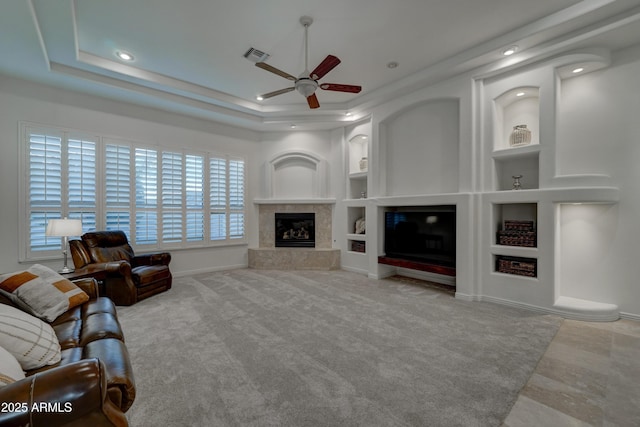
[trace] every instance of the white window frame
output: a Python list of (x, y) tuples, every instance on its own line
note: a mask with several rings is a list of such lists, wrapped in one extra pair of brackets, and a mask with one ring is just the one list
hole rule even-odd
[[(247, 186), (246, 161), (244, 157), (232, 154), (191, 149), (183, 147), (174, 147), (146, 144), (117, 137), (93, 135), (87, 132), (27, 122), (20, 122), (19, 143), (19, 239), (19, 261), (33, 261), (60, 258), (61, 238), (54, 238), (55, 249), (32, 251), (30, 214), (32, 210), (29, 191), (30, 179), (30, 135), (34, 133), (62, 137), (62, 181), (61, 208), (49, 208), (64, 217), (69, 213), (70, 208), (67, 201), (68, 183), (68, 168), (66, 164), (66, 145), (69, 138), (73, 139), (84, 138), (87, 134), (96, 144), (96, 151), (95, 230), (106, 230), (107, 223), (106, 213), (113, 211), (128, 213), (129, 219), (128, 238), (135, 250), (167, 250), (247, 244), (246, 227), (247, 210), (246, 193)], [(107, 207), (106, 196), (106, 145), (128, 146), (129, 150), (129, 166), (130, 170), (129, 189), (130, 207)], [(155, 150), (157, 154), (158, 166), (156, 187), (157, 191), (157, 202), (155, 208), (136, 208), (135, 149)], [(203, 192), (202, 196), (203, 240), (189, 240), (187, 234), (186, 216), (199, 211), (187, 205), (187, 159), (190, 155), (203, 158)], [(216, 208), (215, 212), (225, 213), (226, 225), (226, 235), (224, 239), (211, 240), (210, 215), (214, 211), (210, 205), (209, 163), (211, 158), (224, 158), (226, 171), (226, 204), (224, 210)], [(182, 160), (182, 206), (163, 209), (162, 200), (162, 152), (178, 153)], [(153, 244), (136, 244), (136, 216), (137, 212), (155, 212), (157, 218), (156, 227), (157, 241)], [(162, 214), (170, 211), (182, 213), (182, 231), (181, 240), (177, 242), (163, 242), (162, 231)], [(230, 163), (234, 161), (240, 161), (243, 169), (242, 180), (242, 208), (231, 206), (230, 175)], [(242, 214), (242, 236), (230, 236), (230, 217), (235, 214)]]

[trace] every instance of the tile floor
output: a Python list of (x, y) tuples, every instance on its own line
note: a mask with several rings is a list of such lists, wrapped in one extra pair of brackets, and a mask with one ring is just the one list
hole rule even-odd
[(616, 322), (588, 322), (565, 320), (528, 382), (522, 391), (502, 427), (579, 426), (626, 427), (640, 427), (640, 321), (620, 320)]

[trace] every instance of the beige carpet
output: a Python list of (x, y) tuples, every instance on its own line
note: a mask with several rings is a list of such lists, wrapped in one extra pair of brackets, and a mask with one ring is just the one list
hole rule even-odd
[(118, 307), (136, 377), (138, 395), (128, 415), (132, 426), (500, 426), (561, 323), (560, 318), (488, 303), (458, 301), (446, 293), (410, 281), (372, 280), (357, 274), (341, 271), (309, 271), (293, 272), (242, 269), (175, 279), (173, 289), (129, 307)]

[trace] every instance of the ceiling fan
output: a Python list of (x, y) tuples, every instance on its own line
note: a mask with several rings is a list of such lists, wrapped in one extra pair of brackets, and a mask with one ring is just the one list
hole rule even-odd
[(283, 77), (294, 82), (294, 86), (267, 93), (257, 97), (260, 99), (266, 99), (296, 90), (306, 98), (310, 108), (313, 109), (320, 107), (315, 91), (319, 87), (324, 90), (354, 93), (359, 93), (361, 90), (361, 86), (331, 83), (319, 83), (318, 81), (340, 63), (340, 59), (333, 55), (329, 55), (311, 72), (308, 71), (308, 27), (312, 24), (313, 20), (310, 16), (301, 16), (300, 23), (304, 26), (305, 32), (304, 38), (305, 46), (305, 70), (298, 78), (294, 76), (278, 69), (264, 62), (258, 62), (254, 65), (258, 67)]

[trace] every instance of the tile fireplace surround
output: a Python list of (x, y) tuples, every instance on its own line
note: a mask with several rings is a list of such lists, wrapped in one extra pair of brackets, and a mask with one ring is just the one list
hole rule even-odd
[[(292, 270), (317, 269), (331, 270), (340, 268), (340, 250), (332, 248), (332, 204), (293, 203), (279, 204), (259, 204), (259, 248), (248, 248), (248, 268)], [(315, 248), (275, 248), (275, 216), (275, 212), (315, 212)]]

